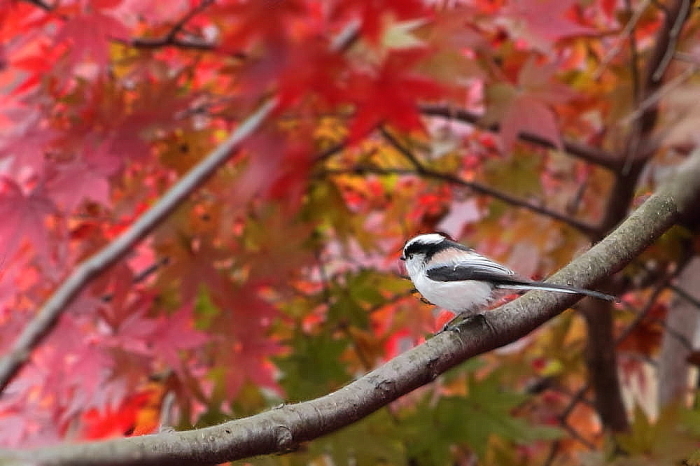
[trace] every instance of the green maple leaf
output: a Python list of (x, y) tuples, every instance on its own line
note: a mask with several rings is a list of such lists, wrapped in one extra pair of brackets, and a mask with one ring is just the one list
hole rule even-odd
[(483, 460), (492, 435), (504, 440), (524, 444), (539, 440), (559, 438), (562, 434), (559, 428), (547, 426), (533, 426), (523, 419), (512, 416), (512, 411), (528, 399), (529, 395), (504, 391), (494, 376), (478, 381), (471, 376), (468, 381), (469, 389), (467, 396), (453, 396), (441, 398), (433, 409), (421, 408), (406, 424), (406, 428), (413, 441), (407, 442), (411, 457), (430, 459), (430, 464), (445, 464), (451, 446), (457, 444), (466, 445)]
[(326, 332), (315, 335), (310, 335), (298, 330), (289, 344), (291, 348), (291, 354), (284, 358), (277, 358), (276, 363), (283, 375), (280, 383), (284, 388), (288, 400), (303, 400), (321, 396), (337, 388), (343, 383), (348, 381), (349, 377), (345, 370), (345, 366), (339, 363), (342, 354), (348, 345), (348, 341), (334, 337)]

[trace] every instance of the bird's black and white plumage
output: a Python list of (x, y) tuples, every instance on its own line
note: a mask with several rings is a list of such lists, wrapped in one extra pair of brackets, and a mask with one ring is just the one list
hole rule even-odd
[(401, 258), (405, 263), (407, 271), (417, 290), (431, 303), (453, 312), (463, 314), (473, 314), (491, 302), (497, 295), (496, 290), (528, 290), (535, 289), (591, 296), (600, 299), (614, 301), (614, 297), (600, 292), (528, 280), (517, 276), (514, 271), (490, 259), (459, 243), (453, 241), (440, 234), (435, 233), (419, 235), (411, 239), (405, 244)]

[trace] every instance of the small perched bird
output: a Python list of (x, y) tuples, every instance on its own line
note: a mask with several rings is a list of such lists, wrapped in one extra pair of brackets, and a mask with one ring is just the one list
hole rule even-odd
[(525, 290), (538, 289), (548, 291), (585, 295), (614, 302), (615, 297), (599, 292), (567, 286), (533, 281), (519, 277), (510, 269), (476, 252), (472, 249), (449, 239), (441, 234), (434, 233), (418, 235), (405, 243), (401, 259), (405, 262), (408, 273), (417, 290), (431, 303), (458, 314), (465, 315), (474, 314), (492, 301), (497, 295), (498, 290)]

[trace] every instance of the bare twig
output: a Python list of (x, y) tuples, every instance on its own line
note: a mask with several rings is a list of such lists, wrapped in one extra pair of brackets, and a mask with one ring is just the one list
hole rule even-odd
[(674, 54), (677, 41), (683, 26), (689, 14), (692, 1), (688, 0), (681, 0), (677, 5), (677, 10), (672, 10), (667, 14), (666, 18), (670, 20), (670, 26), (663, 29), (666, 33), (668, 42), (664, 44), (663, 50), (664, 52), (658, 61), (657, 65), (650, 77), (652, 81), (660, 81), (668, 66)]
[(595, 450), (596, 446), (592, 442), (588, 440), (584, 437), (575, 429), (567, 422), (563, 422), (561, 425), (569, 434), (573, 439), (577, 441), (583, 445), (589, 450)]
[(659, 283), (653, 290), (651, 295), (642, 309), (635, 317), (632, 322), (619, 333), (615, 340), (615, 345), (620, 345), (634, 330), (647, 316), (650, 311), (657, 301), (661, 293), (665, 287), (665, 283)]
[(202, 0), (199, 5), (198, 5), (181, 18), (172, 28), (166, 38), (170, 39), (174, 39), (178, 33), (182, 31), (187, 23), (198, 14), (206, 9), (210, 5), (215, 2), (212, 0)]
[(199, 5), (192, 9), (179, 20), (173, 26), (167, 34), (160, 38), (137, 38), (127, 41), (119, 41), (125, 44), (140, 48), (157, 48), (167, 46), (173, 46), (186, 49), (209, 50), (214, 49), (216, 45), (198, 38), (180, 39), (177, 37), (184, 29), (187, 23), (195, 16), (203, 11), (215, 1), (213, 0), (202, 0)]
[(597, 234), (599, 230), (595, 227), (539, 205), (508, 194), (479, 183), (465, 180), (453, 175), (425, 169), (419, 173), (415, 169), (395, 168), (383, 168), (363, 165), (347, 169), (326, 169), (319, 172), (319, 176), (332, 175), (352, 175), (361, 176), (365, 174), (374, 174), (382, 176), (391, 175), (411, 175), (440, 180), (472, 190), (476, 193), (492, 197), (513, 206), (524, 208), (562, 222), (588, 236)]
[(547, 456), (542, 466), (551, 466), (554, 462), (558, 453), (561, 448), (561, 440), (555, 440), (551, 445)]
[[(489, 196), (514, 206), (524, 208), (562, 222), (589, 236), (599, 234), (596, 227), (545, 207), (497, 190), (477, 182), (465, 180), (453, 174), (436, 171), (423, 165), (412, 152), (405, 147), (390, 133), (382, 128), (381, 132), (388, 142), (405, 156), (415, 168), (413, 173), (423, 177), (441, 180), (453, 184), (468, 188), (480, 194)], [(362, 167), (363, 171), (381, 174), (402, 173), (407, 175), (413, 171), (404, 171), (397, 169), (383, 169), (371, 167)]]
[[(114, 38), (113, 41), (137, 48), (152, 49), (170, 46), (183, 49), (204, 50), (211, 50), (215, 48), (215, 44), (199, 39), (182, 39), (174, 38), (170, 39), (167, 37), (155, 38), (137, 38), (126, 40)], [(243, 58), (246, 56), (241, 51), (233, 55), (239, 58)]]
[(669, 288), (673, 291), (679, 296), (693, 305), (696, 309), (700, 310), (700, 301), (699, 301), (688, 293), (688, 292), (681, 288), (673, 284), (669, 284)]
[[(140, 283), (145, 280), (151, 275), (156, 272), (159, 268), (169, 263), (170, 260), (169, 257), (163, 257), (152, 264), (137, 274), (132, 278), (132, 284), (136, 284)], [(113, 299), (114, 295), (112, 293), (108, 293), (103, 295), (100, 299), (105, 302), (109, 302)]]
[(638, 119), (646, 110), (654, 106), (657, 106), (661, 98), (680, 86), (698, 71), (699, 65), (695, 63), (688, 66), (678, 75), (657, 90), (652, 94), (647, 96), (643, 101), (639, 102), (638, 106), (628, 115), (624, 117), (620, 120), (620, 123), (627, 124), (634, 120)]
[(326, 160), (337, 153), (341, 151), (345, 148), (345, 142), (341, 142), (333, 145), (324, 150), (315, 156), (313, 159), (316, 162), (320, 162)]
[[(633, 13), (635, 17), (630, 21), (631, 25), (628, 34), (629, 34), (630, 60), (630, 75), (632, 79), (632, 91), (635, 105), (638, 105), (642, 97), (641, 81), (640, 76), (638, 43), (634, 26), (648, 5), (646, 0), (640, 7), (638, 13)], [(625, 0), (625, 4), (628, 12), (632, 12), (633, 9), (631, 0)]]
[(276, 106), (276, 100), (272, 99), (263, 105), (243, 122), (228, 138), (165, 193), (163, 197), (117, 238), (99, 252), (79, 265), (45, 303), (31, 322), (26, 326), (12, 346), (8, 354), (0, 360), (0, 393), (5, 388), (17, 372), (29, 358), (33, 349), (46, 337), (55, 325), (63, 311), (71, 304), (80, 291), (98, 275), (119, 260), (151, 231), (188, 196), (208, 179), (239, 148), (242, 141), (259, 128)]
[(32, 4), (48, 12), (52, 11), (54, 8), (54, 6), (44, 2), (45, 1), (39, 0), (22, 0), (28, 3)]
[[(648, 315), (652, 308), (656, 303), (660, 295), (668, 285), (677, 272), (666, 276), (658, 282), (645, 304), (635, 317), (633, 321), (626, 326), (617, 336), (614, 343), (618, 347)], [(585, 393), (591, 388), (590, 383), (586, 383), (575, 392), (571, 397), (568, 404), (559, 416), (559, 419), (563, 422), (565, 422), (577, 404), (583, 401), (590, 405), (584, 398)], [(673, 334), (672, 329), (669, 333)], [(665, 323), (661, 322), (662, 326)]]
[[(636, 40), (634, 36), (634, 29), (643, 14), (652, 0), (644, 0), (633, 13), (616, 39), (614, 45), (609, 48), (592, 76), (592, 80), (598, 80), (607, 66), (620, 50), (626, 36), (630, 38), (630, 44), (632, 45), (633, 53), (636, 57)], [(629, 0), (626, 4), (628, 14), (632, 9)]]
[[(620, 166), (620, 160), (613, 154), (605, 151), (598, 148), (567, 140), (563, 140), (563, 147), (566, 152), (580, 159), (607, 169), (613, 171), (619, 170)], [(492, 125), (485, 125), (480, 115), (463, 109), (454, 109), (446, 106), (438, 105), (420, 105), (420, 110), (424, 115), (439, 116), (459, 120), (492, 132), (497, 132), (500, 128), (498, 124)], [(550, 140), (536, 134), (527, 132), (521, 132), (518, 137), (524, 141), (548, 148), (556, 148)]]

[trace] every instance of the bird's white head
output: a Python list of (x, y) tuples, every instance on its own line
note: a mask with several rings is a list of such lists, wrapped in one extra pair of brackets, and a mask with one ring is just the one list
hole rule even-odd
[(443, 235), (436, 233), (424, 234), (416, 236), (406, 242), (403, 248), (401, 260), (405, 261), (407, 271), (412, 279), (421, 271), (426, 267), (429, 260), (433, 255), (444, 248), (444, 242), (449, 240)]

